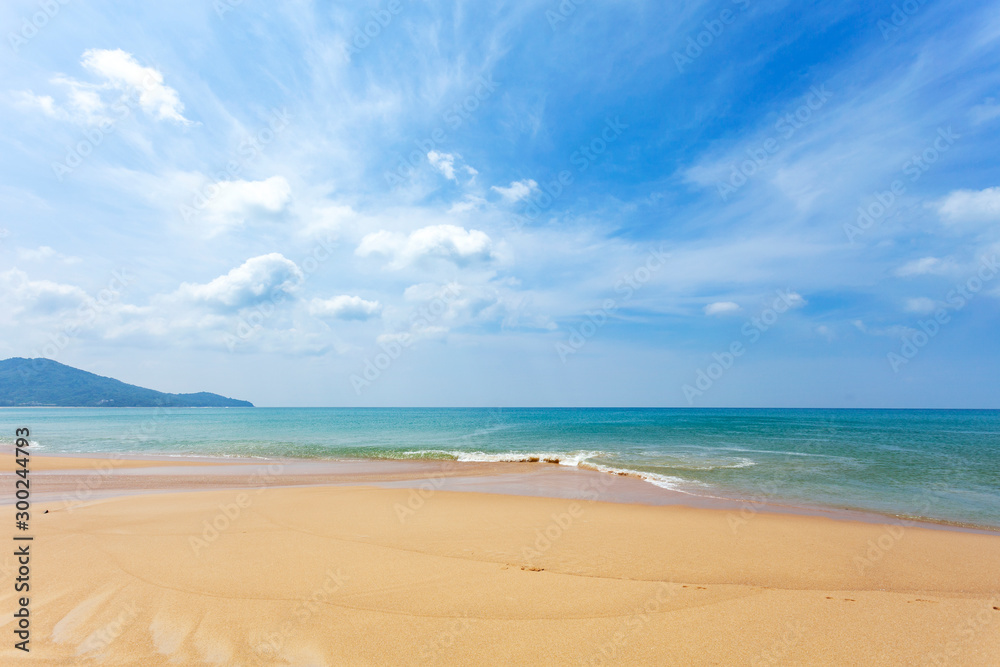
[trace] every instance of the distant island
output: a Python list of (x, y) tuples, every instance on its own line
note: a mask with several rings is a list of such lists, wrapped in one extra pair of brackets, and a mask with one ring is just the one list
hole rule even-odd
[(252, 403), (206, 392), (183, 394), (170, 394), (132, 385), (75, 368), (44, 358), (10, 358), (0, 362), (0, 407), (254, 407)]

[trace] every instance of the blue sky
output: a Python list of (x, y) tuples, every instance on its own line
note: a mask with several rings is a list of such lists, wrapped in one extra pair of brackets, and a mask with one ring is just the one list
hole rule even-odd
[(0, 64), (0, 356), (41, 356), (164, 391), (212, 391), (268, 405), (522, 405), (1000, 407), (997, 349), (1000, 235), (1000, 6), (996, 3), (879, 3), (651, 2), (352, 3), (178, 2), (168, 6), (55, 0), (3, 3)]

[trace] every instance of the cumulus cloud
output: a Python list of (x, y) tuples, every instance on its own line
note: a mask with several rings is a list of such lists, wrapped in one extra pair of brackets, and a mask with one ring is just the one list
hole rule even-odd
[(164, 84), (163, 75), (156, 69), (140, 65), (132, 55), (122, 50), (88, 49), (83, 55), (81, 62), (86, 69), (106, 79), (114, 87), (124, 91), (134, 91), (138, 93), (138, 104), (146, 112), (160, 120), (167, 119), (184, 123), (190, 122), (182, 115), (184, 107), (176, 90)]
[[(280, 176), (275, 176), (264, 180), (258, 181), (234, 180), (217, 183), (214, 189), (206, 188), (206, 192), (213, 193), (203, 204), (204, 219), (209, 225), (208, 232), (213, 235), (234, 227), (242, 226), (248, 219), (263, 215), (272, 215), (282, 213), (291, 202), (291, 189), (286, 179)], [(182, 207), (182, 214), (186, 218), (190, 217), (190, 213), (186, 214)]]
[[(89, 82), (62, 75), (52, 77), (51, 82), (66, 89), (66, 101), (59, 105), (51, 95), (39, 95), (30, 90), (15, 92), (13, 100), (21, 108), (38, 111), (51, 118), (83, 124), (94, 124), (106, 120), (113, 120), (121, 112), (113, 104), (136, 105), (149, 115), (159, 120), (169, 120), (185, 124), (192, 122), (183, 116), (184, 107), (176, 90), (166, 85), (162, 74), (154, 68), (141, 66), (131, 54), (121, 50), (89, 49), (83, 53), (81, 61), (82, 66), (102, 80), (98, 82)], [(105, 100), (102, 96), (103, 91), (118, 91), (122, 96), (113, 102)], [(113, 109), (115, 117), (108, 115)]]
[(454, 165), (456, 155), (445, 153), (441, 153), (432, 150), (426, 154), (431, 164), (441, 172), (444, 176), (450, 180), (457, 180)]
[(529, 197), (532, 193), (538, 189), (537, 182), (531, 179), (526, 179), (519, 181), (514, 181), (508, 187), (494, 186), (491, 189), (499, 193), (506, 202), (512, 203)]
[(1000, 221), (1000, 187), (992, 187), (980, 191), (966, 190), (955, 190), (938, 203), (938, 211), (944, 221), (953, 224), (967, 222), (985, 222)]
[(365, 257), (375, 254), (391, 257), (391, 266), (397, 269), (425, 258), (439, 258), (461, 265), (477, 260), (489, 260), (492, 256), (492, 241), (486, 233), (473, 229), (469, 230), (455, 225), (433, 225), (416, 230), (407, 235), (383, 230), (364, 236), (356, 250), (358, 256)]
[(26, 273), (16, 268), (0, 273), (0, 293), (5, 304), (8, 315), (13, 314), (29, 313), (37, 315), (50, 315), (63, 311), (77, 308), (89, 300), (89, 296), (79, 287), (46, 280), (30, 280)]
[(705, 315), (711, 316), (733, 314), (738, 312), (742, 309), (737, 303), (729, 301), (722, 302), (716, 302), (709, 304), (704, 307), (704, 311)]
[(183, 283), (175, 295), (185, 301), (205, 304), (223, 310), (237, 310), (269, 300), (280, 302), (288, 298), (303, 281), (304, 275), (296, 264), (279, 253), (272, 253), (248, 259), (240, 266), (206, 284)]
[(309, 309), (310, 314), (320, 317), (328, 317), (347, 320), (366, 320), (380, 313), (383, 308), (378, 301), (369, 301), (356, 296), (341, 295), (328, 299), (314, 299), (310, 302)]

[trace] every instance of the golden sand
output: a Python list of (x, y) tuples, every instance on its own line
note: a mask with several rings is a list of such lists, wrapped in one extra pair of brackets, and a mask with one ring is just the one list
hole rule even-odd
[[(341, 486), (224, 490), (107, 498), (67, 509), (59, 503), (34, 506), (31, 516), (31, 658), (12, 648), (14, 594), (10, 583), (3, 586), (3, 664), (239, 665), (580, 664), (901, 664), (1000, 664), (1000, 536), (798, 516), (485, 494)], [(17, 565), (11, 554), (3, 557), (4, 580), (12, 583)], [(3, 513), (11, 526), (13, 507)]]

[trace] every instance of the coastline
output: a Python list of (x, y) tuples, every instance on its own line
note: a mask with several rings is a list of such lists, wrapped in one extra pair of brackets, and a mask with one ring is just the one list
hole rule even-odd
[[(179, 466), (174, 457), (115, 458), (111, 461), (73, 456), (68, 464), (98, 467), (33, 472), (32, 577), (33, 658), (54, 663), (78, 661), (106, 664), (554, 664), (862, 664), (996, 664), (1000, 652), (1000, 535), (777, 511), (740, 512), (736, 507), (693, 507), (675, 494), (634, 479), (552, 465), (339, 461), (312, 478), (300, 469), (316, 462), (243, 460)], [(74, 504), (52, 497), (87, 479), (103, 482)], [(637, 503), (630, 492), (671, 498), (662, 504)], [(17, 652), (3, 645), (0, 655), (12, 662)], [(16, 564), (6, 555), (0, 565), (8, 574)], [(5, 589), (2, 603), (11, 607), (13, 593)], [(525, 484), (549, 496), (524, 494)]]
[[(675, 490), (651, 484), (638, 473), (607, 472), (590, 466), (568, 466), (546, 461), (468, 461), (378, 458), (356, 459), (300, 459), (268, 457), (231, 457), (136, 453), (64, 452), (32, 455), (32, 467), (39, 472), (55, 473), (58, 477), (46, 479), (34, 492), (37, 500), (81, 503), (78, 489), (88, 489), (86, 500), (133, 494), (179, 492), (231, 488), (373, 484), (387, 488), (421, 488), (431, 479), (434, 490), (595, 500), (618, 503), (659, 506), (666, 505), (740, 512), (743, 517), (763, 513), (801, 515), (877, 524), (887, 524), (1000, 535), (1000, 526), (889, 514), (868, 509), (791, 502), (772, 495), (718, 495)], [(1, 456), (0, 475), (14, 471), (13, 456)], [(0, 506), (13, 503), (13, 489), (1, 488)]]

